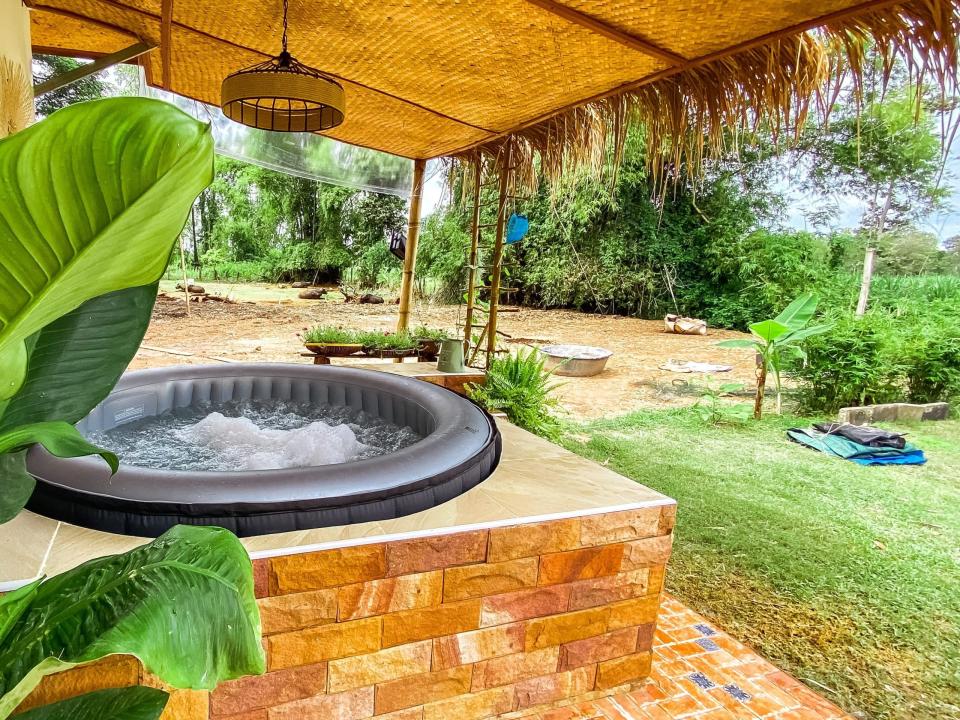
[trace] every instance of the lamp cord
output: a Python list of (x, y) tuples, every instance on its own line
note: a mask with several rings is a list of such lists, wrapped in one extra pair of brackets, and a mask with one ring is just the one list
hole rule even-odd
[(287, 36), (288, 18), (287, 20), (288, 12), (288, 0), (283, 0), (283, 21), (282, 44), (282, 49), (285, 54), (287, 51)]

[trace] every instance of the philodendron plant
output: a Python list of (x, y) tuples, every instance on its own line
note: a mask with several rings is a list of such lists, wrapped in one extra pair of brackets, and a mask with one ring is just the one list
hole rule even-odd
[[(34, 443), (61, 457), (99, 454), (116, 470), (117, 456), (86, 441), (73, 426), (110, 392), (136, 351), (149, 322), (160, 276), (194, 199), (213, 178), (213, 145), (209, 128), (162, 101), (126, 97), (80, 104), (62, 110), (28, 129), (0, 141), (0, 523), (18, 514), (35, 485), (26, 468), (26, 453)], [(51, 579), (41, 579), (0, 597), (0, 720), (9, 716), (44, 676), (120, 652), (137, 656), (148, 670), (173, 687), (210, 689), (223, 680), (265, 670), (250, 560), (236, 537), (222, 528), (180, 527), (126, 554), (95, 560)], [(24, 712), (23, 720), (156, 720), (167, 701), (166, 691), (135, 687), (104, 690)]]

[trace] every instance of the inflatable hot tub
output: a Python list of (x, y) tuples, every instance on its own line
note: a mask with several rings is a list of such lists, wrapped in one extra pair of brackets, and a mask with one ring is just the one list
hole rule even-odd
[(109, 430), (124, 423), (198, 404), (216, 410), (218, 403), (249, 400), (345, 406), (411, 429), (423, 438), (408, 447), (380, 456), (345, 463), (281, 469), (232, 471), (166, 470), (123, 464), (114, 476), (98, 457), (60, 459), (36, 446), (28, 454), (28, 469), (38, 482), (27, 508), (48, 517), (99, 530), (138, 536), (156, 536), (178, 523), (219, 525), (246, 536), (390, 519), (427, 509), (456, 497), (486, 479), (499, 464), (501, 437), (491, 416), (468, 400), (440, 386), (383, 372), (342, 367), (275, 364), (228, 364), (213, 366), (183, 366), (125, 373), (111, 394), (77, 425), (83, 434)]

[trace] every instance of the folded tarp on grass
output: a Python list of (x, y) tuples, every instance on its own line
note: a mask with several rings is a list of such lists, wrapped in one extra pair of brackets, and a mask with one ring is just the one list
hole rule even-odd
[(873, 447), (854, 442), (840, 435), (824, 433), (811, 429), (792, 428), (786, 431), (791, 440), (822, 452), (863, 465), (908, 464), (922, 464), (926, 462), (923, 451), (907, 442), (903, 448)]

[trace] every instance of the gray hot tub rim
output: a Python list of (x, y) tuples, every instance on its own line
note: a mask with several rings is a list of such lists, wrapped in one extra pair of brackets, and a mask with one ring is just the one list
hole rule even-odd
[[(157, 536), (175, 524), (213, 524), (228, 528), (240, 537), (390, 519), (424, 510), (454, 498), (485, 480), (498, 465), (503, 442), (491, 416), (472, 402), (440, 386), (384, 372), (334, 366), (304, 366), (274, 363), (236, 364), (210, 366), (181, 366), (125, 373), (112, 393), (77, 426), (83, 430), (103, 428), (104, 413), (127, 420), (131, 401), (143, 416), (205, 400), (216, 402), (254, 397), (340, 404), (373, 412), (393, 422), (412, 425), (425, 439), (396, 452), (354, 463), (263, 471), (217, 472), (172, 471), (123, 465), (113, 479), (99, 458), (60, 459), (35, 446), (28, 455), (28, 468), (38, 484), (27, 506), (32, 511), (69, 523), (126, 535)], [(154, 413), (135, 404), (158, 398)]]

